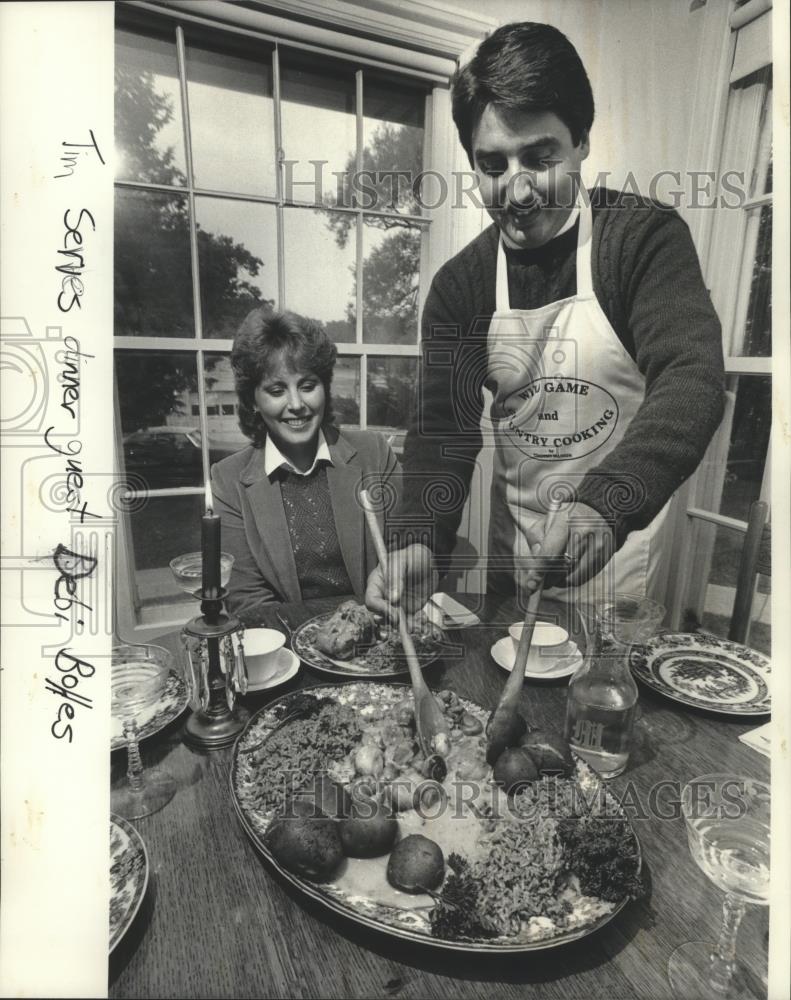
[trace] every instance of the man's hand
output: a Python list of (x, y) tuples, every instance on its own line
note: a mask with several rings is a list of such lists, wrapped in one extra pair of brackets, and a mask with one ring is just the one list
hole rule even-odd
[[(575, 503), (554, 514), (548, 534), (543, 534), (543, 524), (525, 533), (532, 552), (544, 556), (559, 556), (565, 554), (569, 560), (569, 567), (565, 575), (552, 572), (547, 574), (547, 586), (577, 587), (598, 574), (611, 558), (614, 552), (614, 539), (611, 527), (597, 510), (581, 503)], [(529, 569), (523, 584), (529, 592), (536, 590), (540, 584), (542, 573)]]
[(412, 615), (423, 608), (438, 586), (438, 576), (434, 562), (433, 554), (429, 548), (420, 544), (415, 544), (388, 553), (388, 570), (386, 579), (380, 564), (373, 570), (368, 579), (365, 596), (365, 605), (375, 613), (394, 625), (397, 619), (396, 609), (400, 608), (406, 613), (408, 622)]

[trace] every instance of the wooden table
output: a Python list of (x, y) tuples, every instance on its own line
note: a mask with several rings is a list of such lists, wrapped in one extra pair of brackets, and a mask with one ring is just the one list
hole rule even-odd
[[(243, 832), (232, 806), (229, 779), (230, 749), (201, 755), (181, 743), (179, 722), (143, 744), (144, 764), (163, 763), (178, 780), (177, 796), (159, 813), (134, 822), (149, 850), (150, 882), (141, 911), (110, 959), (110, 997), (286, 997), (555, 998), (670, 998), (666, 963), (673, 949), (687, 940), (717, 940), (723, 896), (690, 858), (683, 818), (660, 818), (673, 786), (701, 774), (725, 771), (768, 780), (768, 761), (736, 738), (764, 720), (731, 720), (683, 707), (641, 687), (635, 744), (627, 771), (609, 784), (617, 794), (630, 793), (632, 823), (639, 837), (651, 888), (648, 898), (629, 904), (609, 925), (582, 941), (546, 951), (499, 957), (448, 952), (412, 944), (355, 925), (308, 901), (267, 867)], [(495, 705), (505, 678), (488, 651), (515, 617), (513, 604), (459, 595), (486, 624), (448, 634), (464, 654), (426, 668), (429, 685), (449, 688), (487, 708)], [(749, 906), (739, 934), (739, 956), (754, 973), (754, 986), (765, 995), (769, 915), (765, 907)], [(523, 710), (532, 725), (563, 729), (567, 680), (524, 684)], [(253, 712), (289, 689), (328, 681), (304, 667), (289, 685), (244, 700)], [(290, 612), (293, 624), (333, 607), (336, 602), (324, 600)], [(541, 614), (564, 624), (566, 609), (546, 601)], [(176, 634), (159, 641), (181, 655)], [(124, 768), (123, 754), (114, 754), (114, 769)]]

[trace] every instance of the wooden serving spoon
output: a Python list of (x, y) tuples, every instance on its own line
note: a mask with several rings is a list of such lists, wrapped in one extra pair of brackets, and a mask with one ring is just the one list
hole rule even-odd
[[(537, 589), (529, 596), (513, 668), (505, 684), (498, 704), (491, 714), (486, 727), (488, 763), (493, 766), (503, 750), (516, 745), (527, 729), (526, 721), (519, 712), (519, 703), (524, 681), (525, 671), (544, 586), (544, 573), (547, 560), (540, 556), (540, 547), (532, 555), (537, 558), (527, 560), (529, 568), (542, 569), (542, 574)], [(547, 515), (544, 535), (548, 535), (558, 509), (551, 507)]]
[[(443, 761), (436, 763), (435, 771), (441, 771), (444, 765), (444, 757), (449, 752), (449, 726), (443, 713), (425, 682), (404, 614), (398, 608), (398, 621), (399, 635), (408, 666), (415, 702), (416, 736), (422, 752), (426, 758), (441, 757)], [(386, 576), (388, 555), (368, 492), (361, 489), (360, 498), (382, 571)]]

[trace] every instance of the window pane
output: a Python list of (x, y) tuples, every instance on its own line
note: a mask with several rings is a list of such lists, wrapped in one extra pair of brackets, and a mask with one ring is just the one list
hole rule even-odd
[(252, 442), (240, 431), (238, 423), (237, 396), (229, 354), (210, 353), (205, 356), (204, 383), (207, 405), (207, 420), (210, 462), (215, 462), (248, 446)]
[(242, 320), (253, 307), (277, 300), (277, 250), (276, 209), (273, 205), (200, 197), (196, 201), (203, 335), (210, 338), (233, 338)]
[[(376, 186), (376, 205), (367, 204), (363, 207), (420, 215), (420, 205), (413, 193), (413, 185), (423, 168), (425, 92), (396, 83), (377, 80), (366, 71), (364, 75), (363, 94), (363, 140), (362, 169), (373, 172), (370, 176), (364, 174), (366, 187)], [(404, 176), (393, 178), (392, 171), (404, 172)]]
[(422, 229), (417, 224), (386, 219), (376, 216), (365, 216), (364, 220), (363, 243), (363, 339), (368, 343), (416, 344), (418, 336), (417, 310)]
[[(716, 213), (709, 253), (712, 287), (712, 302), (724, 325), (726, 355), (738, 356), (744, 353), (745, 320), (747, 313), (754, 259), (758, 245), (759, 212), (751, 210), (736, 210), (737, 203), (724, 203)], [(751, 198), (759, 196), (764, 188), (771, 149), (771, 108), (766, 103), (771, 84), (771, 70), (757, 73), (741, 81), (730, 89), (719, 166), (721, 176), (743, 177), (746, 194)]]
[(274, 112), (271, 63), (268, 51), (258, 48), (253, 59), (240, 53), (219, 52), (192, 45), (187, 48), (187, 73), (194, 180), (196, 187), (261, 195), (276, 195)]
[(747, 520), (751, 503), (759, 498), (761, 486), (767, 455), (771, 422), (771, 376), (741, 375), (728, 377), (727, 387), (729, 394), (735, 395), (732, 412), (729, 405), (725, 420), (730, 418), (728, 455), (719, 513), (742, 520)]
[(200, 518), (204, 511), (204, 498), (202, 493), (194, 496), (148, 498), (140, 509), (134, 510), (129, 516), (132, 535), (136, 584), (140, 601), (144, 604), (184, 601), (186, 596), (176, 585), (168, 563), (178, 555), (199, 550), (201, 545)]
[(286, 306), (290, 310), (324, 323), (328, 333), (335, 342), (353, 342), (355, 338), (355, 260), (356, 224), (353, 214), (292, 208), (285, 208), (284, 213), (285, 268), (285, 286)]
[[(291, 54), (284, 56), (281, 62), (281, 119), (282, 143), (285, 161), (297, 161), (283, 167), (284, 197), (288, 200), (323, 203), (334, 200), (339, 183), (343, 190), (343, 180), (335, 177), (333, 173), (343, 174), (354, 171), (356, 155), (355, 82), (354, 70), (322, 62), (309, 68)], [(321, 161), (317, 184), (316, 169), (311, 160)]]
[(368, 362), (367, 393), (367, 418), (368, 426), (392, 434), (394, 438), (391, 442), (396, 449), (401, 446), (407, 425), (412, 417), (418, 366), (417, 358), (407, 357), (369, 357)]
[(771, 193), (772, 189), (772, 106), (773, 90), (771, 84), (771, 77), (769, 76), (761, 113), (762, 125), (756, 158), (756, 162), (750, 192), (752, 197), (758, 196), (762, 193)]
[(189, 246), (188, 204), (186, 197), (180, 195), (118, 188), (115, 195), (114, 276), (115, 336), (145, 336), (194, 337), (194, 326), (192, 283)]
[(758, 227), (755, 256), (753, 261), (747, 313), (744, 330), (744, 339), (741, 354), (749, 356), (770, 356), (772, 351), (771, 338), (771, 288), (772, 266), (772, 207), (767, 205), (750, 213), (752, 224)]
[(116, 34), (115, 67), (115, 175), (117, 179), (183, 186), (186, 182), (186, 162), (184, 154), (183, 126), (175, 42), (119, 30)]
[[(726, 639), (731, 623), (739, 568), (745, 535), (737, 530), (697, 520), (693, 529), (693, 542), (697, 560), (704, 560), (709, 569), (701, 588), (697, 591), (699, 577), (693, 573), (686, 597), (682, 629), (692, 631), (700, 627)], [(749, 640), (749, 645), (768, 654), (771, 650), (771, 578), (758, 575)]]
[(332, 401), (336, 424), (359, 427), (360, 421), (360, 363), (357, 357), (339, 357), (336, 363), (331, 390)]
[(124, 465), (126, 472), (141, 478), (149, 489), (203, 485), (199, 421), (192, 413), (197, 377), (196, 356), (192, 353), (125, 351), (115, 351), (115, 374), (120, 407)]

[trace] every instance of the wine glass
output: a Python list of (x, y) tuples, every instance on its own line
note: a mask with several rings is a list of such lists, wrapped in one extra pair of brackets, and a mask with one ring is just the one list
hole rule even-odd
[[(179, 587), (190, 596), (200, 599), (202, 595), (202, 574), (203, 558), (200, 550), (178, 556), (171, 560), (169, 564), (175, 580)], [(229, 581), (234, 561), (233, 554), (221, 552), (220, 557), (220, 588), (226, 588)]]
[(621, 593), (616, 593), (611, 600), (605, 601), (596, 608), (601, 624), (603, 635), (618, 645), (630, 647), (635, 644), (645, 642), (655, 634), (666, 614), (666, 607), (645, 597)]
[(167, 771), (158, 767), (150, 768), (143, 778), (143, 767), (138, 744), (138, 717), (143, 710), (153, 705), (165, 690), (173, 661), (171, 654), (164, 648), (154, 645), (118, 645), (112, 649), (111, 709), (122, 725), (127, 747), (127, 774), (111, 785), (111, 807), (113, 812), (131, 820), (147, 816), (161, 809), (175, 795), (176, 783)]
[(712, 998), (761, 996), (760, 988), (752, 989), (755, 977), (736, 961), (736, 944), (739, 926), (747, 903), (767, 905), (770, 879), (770, 789), (767, 784), (750, 778), (725, 774), (708, 774), (690, 781), (682, 791), (681, 802), (691, 854), (698, 865), (710, 880), (725, 892), (722, 926), (717, 944), (702, 941), (688, 942), (676, 949), (669, 958), (668, 973), (673, 992), (680, 997)]

